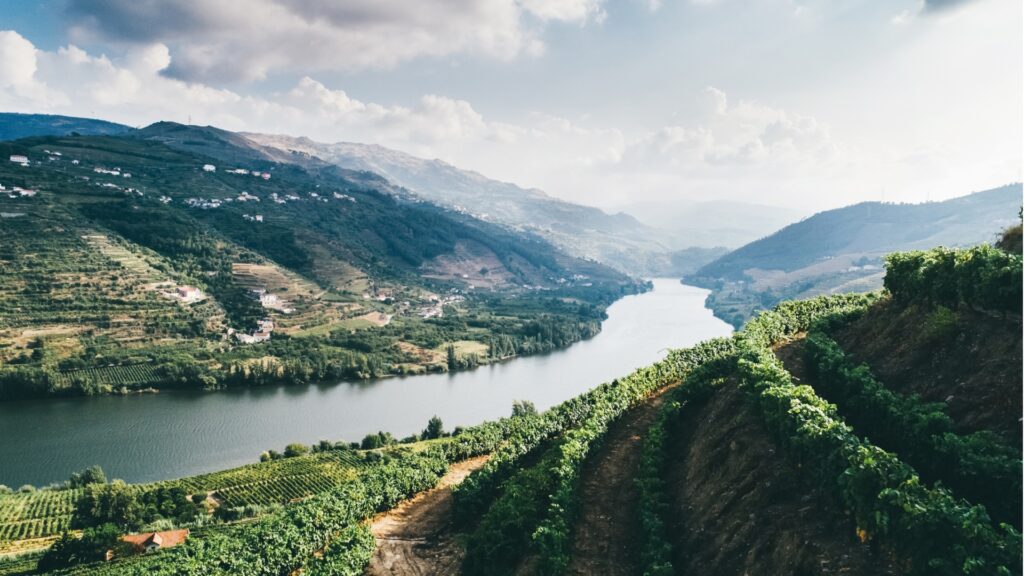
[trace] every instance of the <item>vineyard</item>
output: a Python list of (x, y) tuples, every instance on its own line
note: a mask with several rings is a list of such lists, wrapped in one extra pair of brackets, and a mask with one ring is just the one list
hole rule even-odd
[(19, 540), (52, 536), (70, 528), (73, 514), (81, 490), (40, 490), (35, 492), (0, 495), (0, 545), (7, 541)]
[(84, 380), (98, 382), (115, 387), (127, 387), (132, 388), (144, 385), (150, 385), (160, 382), (161, 376), (157, 368), (151, 363), (141, 364), (90, 368), (57, 373), (55, 379), (58, 384), (66, 387), (76, 380)]
[[(364, 459), (356, 451), (331, 451), (253, 464), (229, 470), (181, 479), (150, 484), (132, 485), (132, 490), (138, 494), (157, 487), (180, 487), (190, 494), (212, 493), (220, 505), (228, 508), (284, 504), (329, 491), (354, 478)], [(0, 495), (0, 547), (6, 542), (35, 538), (51, 537), (71, 528), (77, 501), (82, 494), (82, 489), (42, 489), (34, 491)]]
[[(452, 462), (490, 453), (489, 461), (453, 489), (452, 521), (465, 547), (463, 574), (516, 574), (528, 566), (540, 575), (568, 573), (584, 516), (584, 477), (618, 421), (632, 417), (633, 409), (663, 390), (666, 398), (643, 437), (637, 467), (618, 490), (636, 490), (636, 508), (616, 511), (617, 517), (600, 519), (639, 527), (630, 546), (636, 564), (626, 571), (655, 575), (702, 572), (689, 562), (704, 555), (681, 522), (699, 522), (679, 512), (698, 503), (678, 502), (680, 443), (685, 428), (691, 436), (722, 423), (687, 421), (719, 398), (733, 398), (755, 429), (760, 441), (772, 445), (748, 456), (790, 473), (801, 489), (782, 488), (798, 508), (829, 507), (816, 524), (823, 532), (806, 532), (808, 522), (757, 532), (755, 546), (771, 548), (792, 529), (839, 555), (840, 567), (852, 555), (854, 568), (838, 570), (855, 574), (961, 575), (1020, 574), (1021, 545), (1019, 503), (1021, 481), (1019, 452), (985, 431), (961, 431), (940, 405), (892, 391), (831, 338), (831, 333), (898, 299), (879, 294), (833, 296), (783, 304), (762, 314), (733, 336), (670, 352), (666, 359), (538, 413), (526, 410), (411, 449), (400, 447), (378, 452), (328, 450), (170, 482), (192, 493), (212, 492), (224, 507), (284, 504), (256, 520), (200, 532), (180, 546), (156, 554), (71, 569), (68, 574), (282, 574), (301, 568), (311, 574), (355, 574), (363, 570), (375, 549), (364, 520), (435, 484)], [(55, 519), (73, 509), (74, 492), (5, 495), (0, 513), (6, 527), (28, 520)], [(803, 560), (776, 556), (760, 569), (787, 572)], [(717, 504), (735, 488), (705, 483)], [(973, 288), (980, 293), (1001, 293), (984, 282), (1004, 282), (997, 273)], [(725, 459), (741, 457), (742, 446), (725, 447)], [(739, 508), (737, 518), (753, 519), (761, 510)], [(802, 347), (798, 355), (787, 352), (795, 343)], [(812, 553), (813, 563), (831, 561)]]

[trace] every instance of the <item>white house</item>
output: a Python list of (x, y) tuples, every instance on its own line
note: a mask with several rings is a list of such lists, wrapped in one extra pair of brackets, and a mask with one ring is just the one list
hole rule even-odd
[(200, 289), (192, 286), (179, 286), (176, 290), (178, 297), (185, 302), (194, 302), (203, 298), (203, 294)]
[(206, 172), (214, 172), (216, 171), (216, 167), (214, 165), (210, 164), (206, 164), (201, 168)]
[(12, 162), (22, 164), (24, 165), (28, 164), (29, 160), (27, 156), (21, 155), (10, 155), (9, 160)]

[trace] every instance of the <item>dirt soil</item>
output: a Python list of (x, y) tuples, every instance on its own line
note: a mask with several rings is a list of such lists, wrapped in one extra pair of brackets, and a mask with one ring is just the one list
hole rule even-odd
[(436, 487), (403, 502), (394, 509), (376, 516), (371, 522), (371, 528), (377, 543), (377, 549), (364, 574), (373, 576), (396, 575), (409, 575), (418, 576), (459, 574), (464, 552), (452, 529), (452, 487), (460, 483), (472, 472), (482, 467), (490, 456), (481, 456), (452, 465)]
[(1006, 441), (1020, 449), (1022, 437), (1022, 370), (1024, 350), (1021, 323), (965, 309), (941, 322), (937, 313), (915, 306), (903, 308), (886, 299), (875, 305), (861, 318), (832, 335), (857, 362), (867, 362), (877, 378), (894, 391), (905, 394), (916, 393), (927, 401), (946, 402), (950, 416), (961, 433), (988, 429), (1000, 434)]
[(573, 541), (572, 559), (567, 573), (577, 575), (632, 576), (639, 573), (638, 566), (639, 537), (637, 516), (638, 494), (634, 481), (640, 464), (642, 437), (653, 423), (665, 397), (664, 390), (629, 411), (611, 426), (602, 445), (585, 466), (582, 477), (581, 510)]
[(834, 574), (876, 576), (901, 573), (889, 559), (856, 539), (855, 526), (830, 495), (809, 487), (798, 472), (777, 450), (762, 422), (734, 380), (729, 380), (703, 405), (685, 409), (667, 474), (673, 513), (669, 519), (674, 548), (675, 573), (730, 576), (821, 575)]

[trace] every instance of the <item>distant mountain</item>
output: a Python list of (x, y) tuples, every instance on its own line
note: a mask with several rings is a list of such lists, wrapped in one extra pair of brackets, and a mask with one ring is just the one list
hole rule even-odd
[(947, 246), (966, 246), (995, 241), (1001, 230), (1015, 223), (1022, 199), (1022, 185), (1014, 184), (945, 201), (920, 204), (892, 204), (869, 202), (819, 213), (727, 254), (687, 276), (687, 281), (714, 289), (708, 302), (722, 318), (739, 325), (756, 310), (767, 308), (782, 300), (807, 297), (823, 293), (869, 290), (881, 287), (883, 256), (889, 252)]
[(735, 248), (764, 237), (808, 214), (800, 211), (776, 206), (730, 201), (709, 201), (693, 203), (658, 202), (639, 203), (622, 206), (623, 211), (634, 216), (643, 223), (662, 229), (673, 234), (687, 246)]
[(282, 151), (299, 158), (315, 157), (348, 169), (373, 172), (429, 201), (467, 213), (483, 220), (534, 232), (575, 255), (600, 261), (633, 275), (665, 274), (673, 270), (670, 253), (673, 246), (667, 242), (662, 232), (639, 222), (627, 213), (608, 214), (596, 208), (578, 205), (554, 198), (537, 189), (526, 189), (510, 183), (490, 179), (476, 172), (461, 169), (439, 160), (424, 159), (380, 146), (343, 142), (331, 144), (319, 143), (306, 138), (246, 133), (243, 135), (256, 143)]
[(11, 140), (34, 136), (64, 136), (76, 133), (84, 136), (95, 135), (114, 135), (121, 134), (131, 131), (131, 127), (101, 120), (54, 115), (10, 113), (0, 113), (0, 140)]

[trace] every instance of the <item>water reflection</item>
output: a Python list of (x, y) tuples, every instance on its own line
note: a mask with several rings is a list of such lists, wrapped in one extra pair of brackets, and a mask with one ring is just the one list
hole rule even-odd
[(399, 438), (420, 431), (432, 415), (439, 414), (448, 429), (507, 415), (514, 400), (531, 400), (541, 410), (663, 357), (667, 348), (685, 346), (730, 332), (730, 326), (716, 319), (702, 306), (707, 291), (682, 285), (673, 280), (656, 280), (654, 292), (621, 299), (611, 307), (600, 335), (562, 350), (481, 367), (473, 371), (387, 378), (382, 380), (229, 390), (209, 393), (182, 390), (122, 397), (79, 398), (0, 403), (0, 483), (16, 486), (25, 483), (41, 484), (64, 479), (72, 472), (99, 463), (112, 476), (135, 482), (179, 477), (253, 462), (265, 449), (281, 449), (289, 442), (313, 443), (321, 439), (357, 440), (367, 433), (386, 429)]

